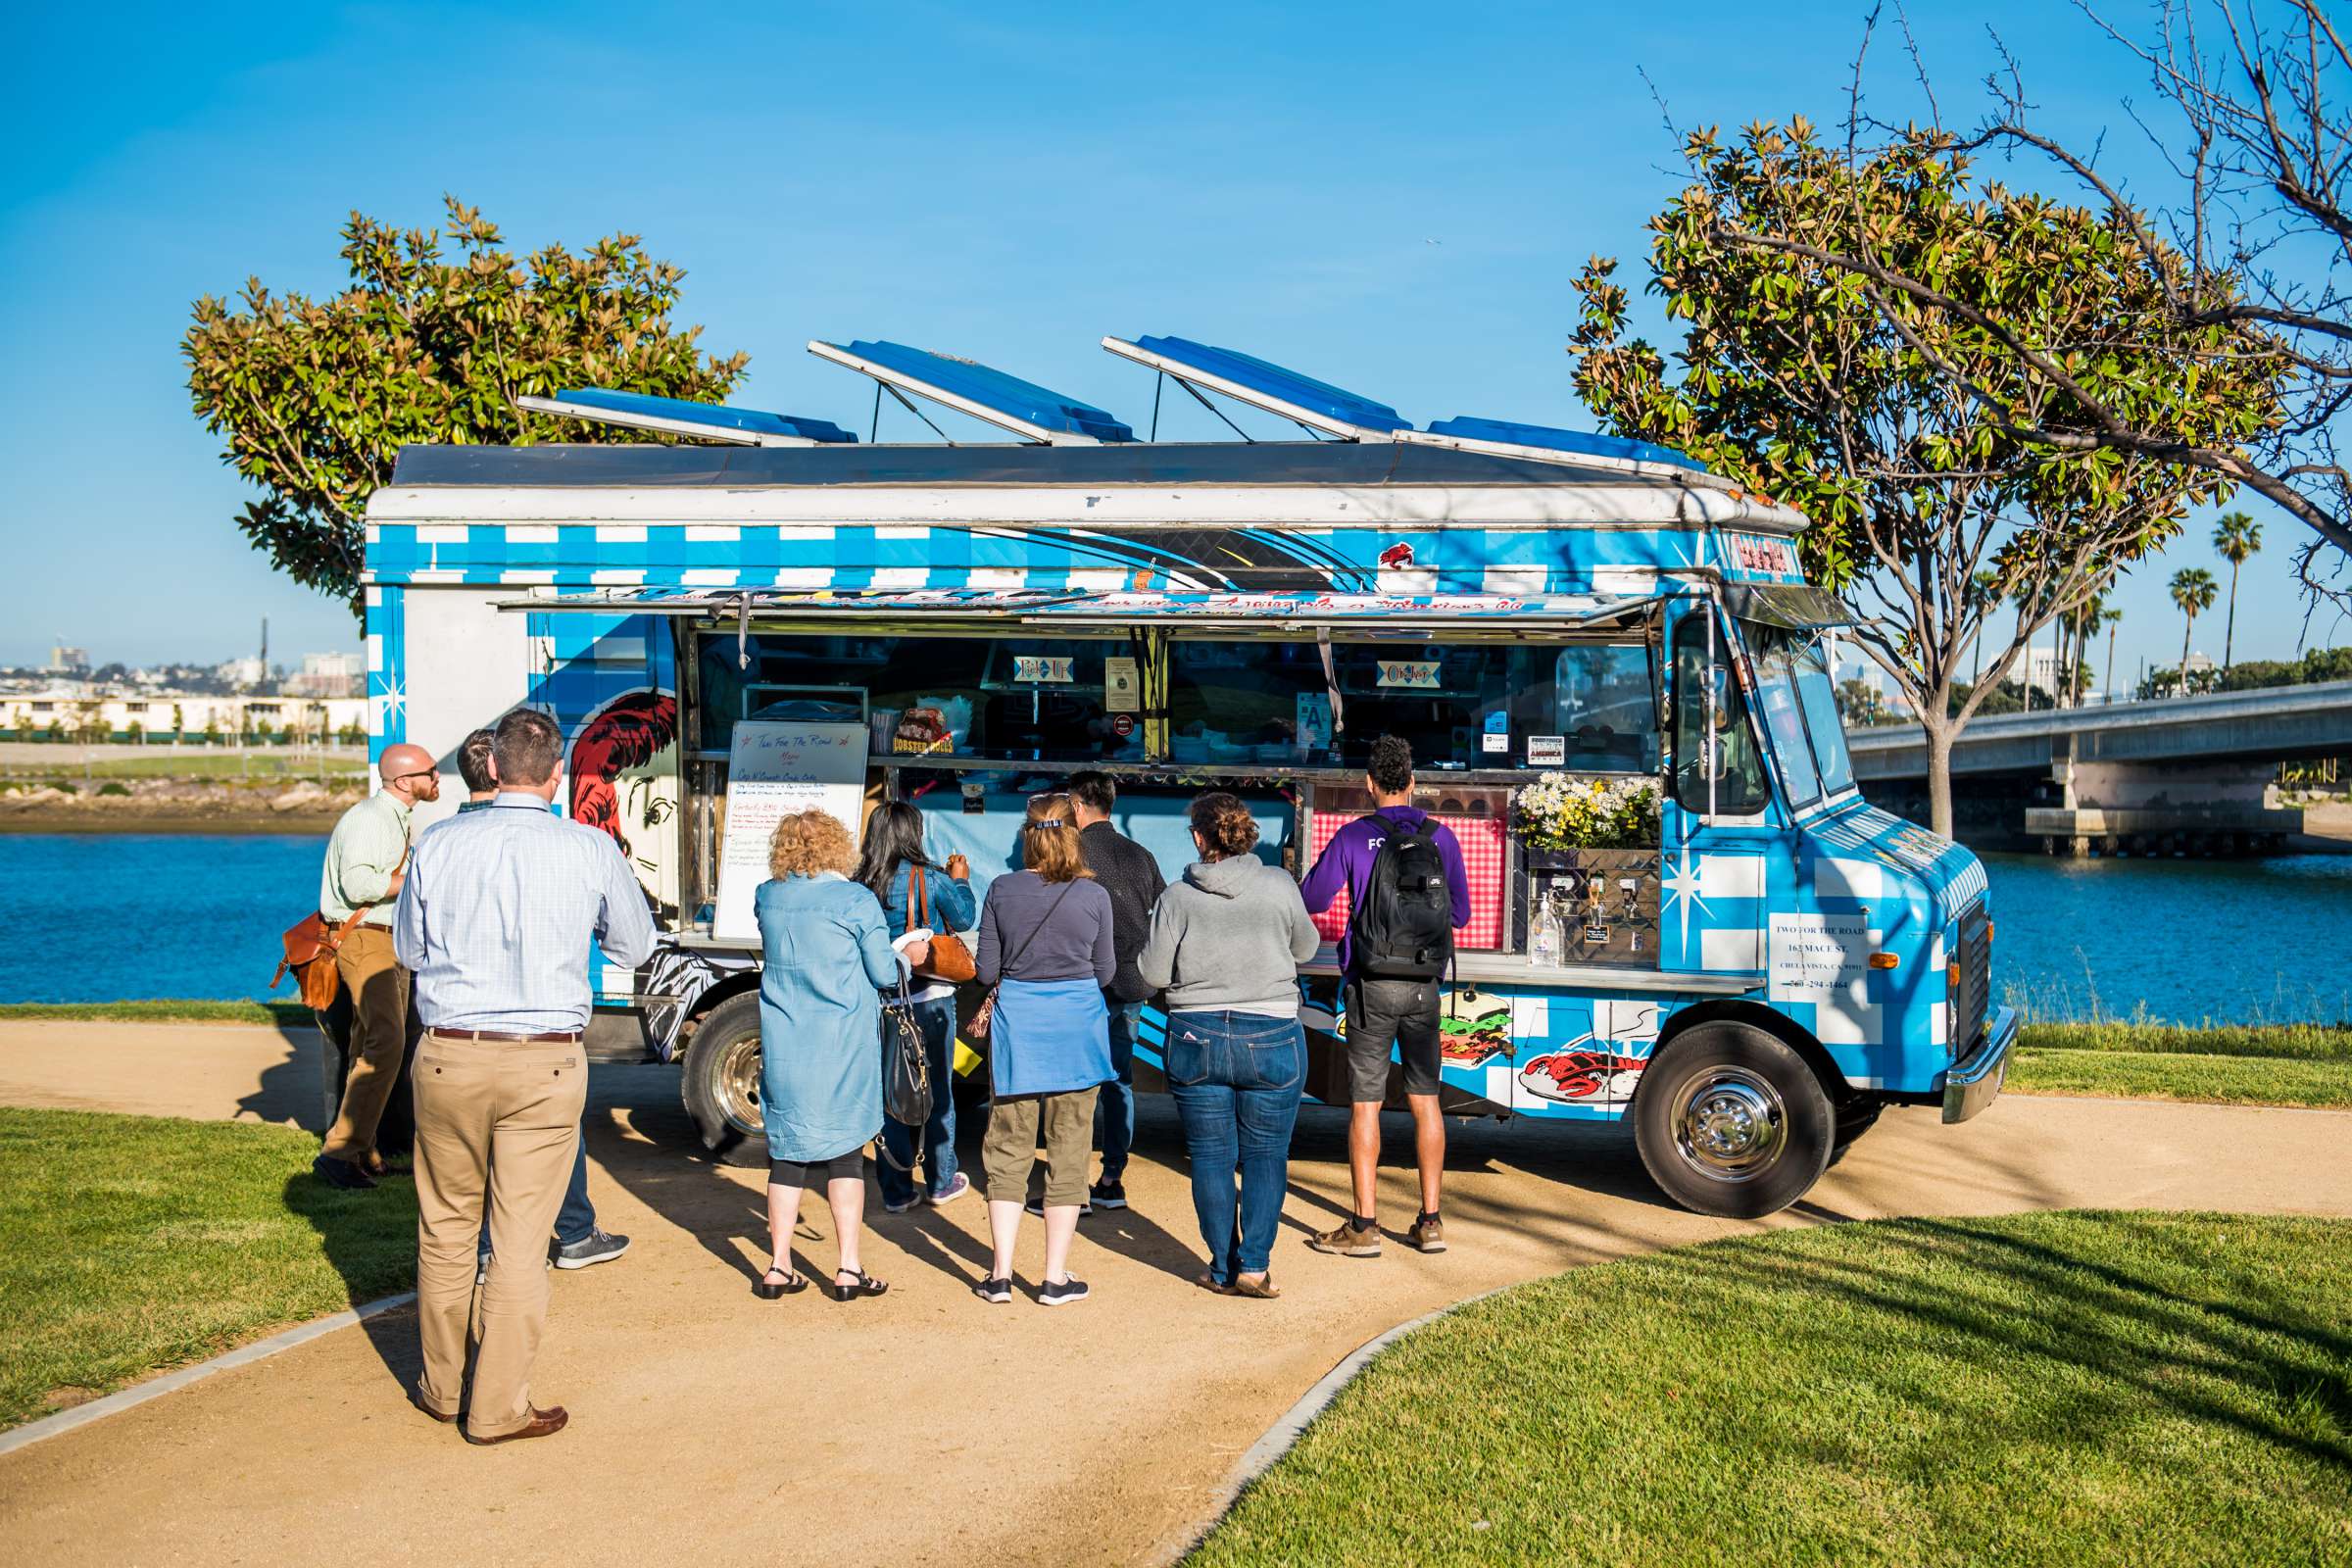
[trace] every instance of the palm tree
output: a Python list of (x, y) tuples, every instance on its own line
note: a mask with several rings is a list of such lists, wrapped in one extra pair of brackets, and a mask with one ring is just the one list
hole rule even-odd
[(2218, 586), (2211, 572), (2200, 566), (2180, 569), (2172, 578), (2169, 585), (2172, 601), (2184, 614), (2184, 633), (2182, 654), (2179, 668), (2180, 695), (2186, 695), (2188, 671), (2186, 665), (2194, 619), (2197, 613), (2210, 608), (2218, 593)]
[(1981, 683), (1984, 643), (1982, 621), (2000, 601), (1999, 576), (1991, 570), (1979, 570), (1973, 575), (1966, 591), (1971, 610), (1981, 623), (1974, 647), (1974, 663), (1970, 685), (1972, 690)]
[(2116, 627), (2124, 617), (2124, 612), (2119, 606), (2102, 610), (2098, 618), (2105, 623), (2108, 629), (2108, 655), (2105, 673), (2106, 700), (2111, 706), (2115, 697), (2115, 649)]
[(2234, 599), (2240, 567), (2261, 546), (2261, 524), (2243, 513), (2230, 513), (2217, 519), (2213, 540), (2216, 553), (2230, 565), (2230, 576), (2223, 669), (2226, 674), (2231, 666), (2233, 654)]

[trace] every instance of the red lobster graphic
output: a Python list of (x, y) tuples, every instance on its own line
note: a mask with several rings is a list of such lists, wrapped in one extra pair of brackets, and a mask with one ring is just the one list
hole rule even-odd
[(597, 713), (576, 736), (571, 746), (569, 812), (572, 819), (612, 834), (626, 858), (632, 854), (624, 829), (616, 780), (625, 769), (644, 766), (676, 739), (677, 704), (674, 696), (655, 689), (624, 694)]

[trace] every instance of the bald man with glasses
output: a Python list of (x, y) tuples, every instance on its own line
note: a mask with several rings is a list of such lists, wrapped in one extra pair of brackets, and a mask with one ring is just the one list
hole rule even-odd
[(399, 1077), (406, 1048), (408, 980), (395, 956), (392, 932), (395, 906), (405, 878), (415, 806), (439, 799), (440, 780), (432, 756), (420, 747), (400, 743), (386, 748), (377, 764), (383, 788), (345, 811), (330, 837), (321, 877), (319, 911), (331, 927), (345, 930), (336, 954), (337, 974), (352, 1003), (351, 1064), (337, 1114), (313, 1168), (318, 1177), (334, 1187), (350, 1189), (374, 1187), (369, 1167), (381, 1165), (373, 1151), (379, 1125)]

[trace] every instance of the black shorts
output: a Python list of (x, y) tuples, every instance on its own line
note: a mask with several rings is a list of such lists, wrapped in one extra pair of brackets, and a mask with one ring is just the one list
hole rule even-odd
[(769, 1162), (769, 1180), (771, 1184), (806, 1188), (825, 1185), (834, 1180), (863, 1180), (863, 1147), (827, 1159), (811, 1161), (795, 1161), (771, 1156)]
[(1405, 1089), (1408, 1095), (1437, 1095), (1440, 1084), (1441, 1043), (1439, 982), (1432, 980), (1356, 977), (1348, 979), (1343, 996), (1351, 1101), (1356, 1103), (1379, 1102), (1386, 1099), (1392, 1046), (1396, 1047), (1402, 1061)]

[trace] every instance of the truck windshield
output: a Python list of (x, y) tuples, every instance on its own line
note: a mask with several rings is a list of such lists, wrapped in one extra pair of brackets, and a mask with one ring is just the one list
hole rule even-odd
[(1817, 642), (1808, 634), (1750, 625), (1745, 628), (1755, 647), (1760, 704), (1792, 808), (1800, 808), (1853, 787), (1853, 776), (1831, 675)]

